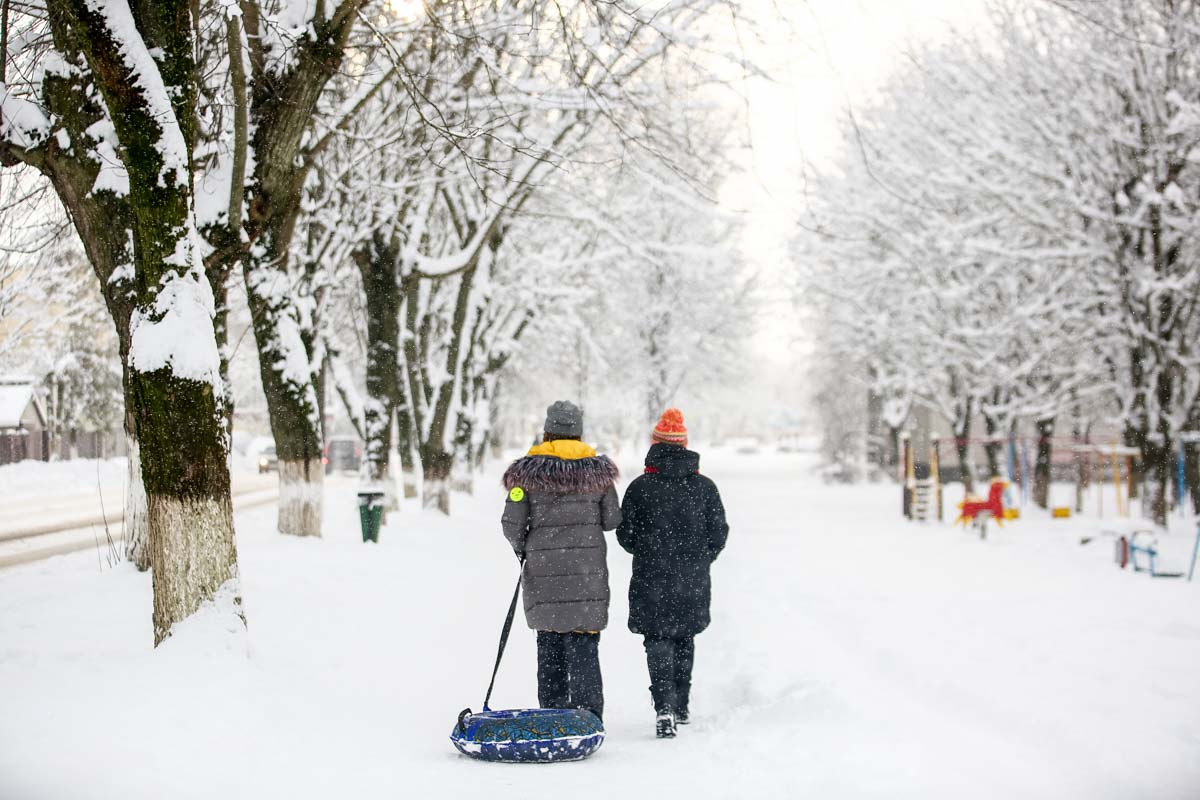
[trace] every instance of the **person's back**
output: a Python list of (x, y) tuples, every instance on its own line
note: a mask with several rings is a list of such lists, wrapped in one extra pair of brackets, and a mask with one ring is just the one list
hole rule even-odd
[(602, 717), (603, 695), (598, 656), (599, 633), (607, 627), (609, 596), (606, 532), (620, 524), (621, 514), (614, 483), (619, 474), (613, 462), (579, 440), (582, 430), (582, 412), (570, 403), (557, 402), (548, 409), (543, 444), (537, 445), (508, 468), (502, 481), (509, 492), (502, 519), (504, 535), (523, 564), (524, 609), (529, 627), (537, 631), (539, 704), (547, 708), (585, 708)]
[(613, 483), (617, 469), (610, 460), (579, 440), (553, 440), (532, 448), (527, 456), (514, 462), (505, 473), (504, 485), (511, 492), (502, 521), (508, 541), (525, 560), (524, 606), (530, 628), (561, 633), (604, 630), (608, 620), (609, 587), (604, 530), (612, 530), (620, 522), (619, 507)]
[(725, 545), (728, 531), (722, 503), (715, 483), (699, 473), (699, 455), (688, 449), (682, 414), (669, 408), (655, 429), (651, 448), (646, 456), (646, 471), (628, 486), (622, 504), (623, 521), (617, 532), (619, 544), (633, 555), (633, 571), (629, 592), (629, 630), (644, 635), (659, 736), (673, 736), (676, 722), (687, 723), (695, 636), (707, 628), (710, 622), (711, 581), (710, 566)]

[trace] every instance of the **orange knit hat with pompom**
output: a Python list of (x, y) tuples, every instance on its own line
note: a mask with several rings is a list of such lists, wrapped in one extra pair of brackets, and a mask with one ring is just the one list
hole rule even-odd
[(663, 413), (652, 434), (652, 442), (671, 444), (687, 447), (688, 442), (688, 434), (681, 411), (675, 408), (669, 408)]

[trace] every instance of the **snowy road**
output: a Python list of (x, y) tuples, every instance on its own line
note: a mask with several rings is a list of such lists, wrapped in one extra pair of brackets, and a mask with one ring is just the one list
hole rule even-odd
[[(0, 573), (0, 797), (39, 800), (78, 798), (368, 798), (501, 796), (623, 797), (1006, 798), (1195, 798), (1200, 788), (1200, 587), (1116, 571), (1107, 544), (1079, 546), (1080, 535), (1101, 527), (1092, 520), (1052, 523), (1033, 515), (985, 542), (950, 527), (901, 523), (894, 486), (826, 487), (811, 477), (806, 456), (713, 453), (701, 463), (721, 487), (733, 523), (729, 547), (714, 568), (714, 624), (698, 641), (692, 724), (674, 741), (655, 741), (641, 642), (623, 628), (629, 557), (613, 545), (614, 622), (601, 641), (609, 739), (596, 757), (578, 764), (538, 767), (477, 764), (457, 755), (446, 739), (459, 709), (480, 704), (517, 567), (497, 528), (503, 495), (490, 476), (445, 519), (407, 511), (393, 516), (377, 547), (359, 542), (349, 478), (330, 481), (325, 540), (304, 542), (275, 535), (273, 507), (238, 514), (249, 659), (238, 639), (201, 630), (150, 650), (150, 578), (124, 569), (100, 573), (93, 554), (76, 554)], [(533, 636), (517, 629), (495, 690), (497, 705), (534, 705)], [(1178, 567), (1192, 542), (1183, 522), (1164, 542), (1166, 566)]]
[[(30, 462), (8, 467), (0, 475), (0, 569), (33, 562), (54, 556), (88, 549), (107, 551), (107, 536), (117, 543), (124, 539), (123, 517), (124, 513), (125, 470), (122, 458), (99, 463), (92, 461), (45, 463)], [(235, 512), (258, 505), (274, 502), (278, 496), (278, 477), (273, 475), (243, 471), (233, 473), (232, 495)]]

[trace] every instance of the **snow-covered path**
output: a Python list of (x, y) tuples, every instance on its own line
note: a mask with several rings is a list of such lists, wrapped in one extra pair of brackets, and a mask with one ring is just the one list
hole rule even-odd
[[(123, 569), (101, 573), (91, 552), (0, 572), (0, 797), (39, 800), (78, 798), (462, 797), (477, 794), (582, 797), (713, 797), (1194, 798), (1200, 789), (1200, 586), (1118, 572), (1105, 542), (1079, 547), (1079, 537), (1100, 527), (1096, 522), (1024, 520), (984, 542), (951, 527), (901, 523), (898, 492), (891, 486), (829, 487), (815, 481), (806, 456), (712, 452), (701, 463), (722, 488), (732, 525), (729, 547), (714, 568), (714, 625), (698, 639), (692, 724), (674, 741), (655, 741), (641, 642), (624, 629), (629, 558), (613, 544), (613, 624), (601, 640), (609, 741), (587, 762), (547, 767), (478, 764), (457, 755), (446, 739), (459, 709), (480, 704), (517, 567), (497, 528), (503, 496), (490, 474), (448, 519), (406, 511), (393, 516), (377, 547), (360, 543), (350, 479), (331, 480), (324, 541), (279, 538), (270, 506), (237, 517), (250, 655), (214, 647), (208, 631), (150, 650), (150, 578)], [(533, 636), (517, 628), (493, 698), (501, 706), (535, 705)], [(1183, 527), (1163, 542), (1171, 566), (1179, 567), (1192, 541)]]

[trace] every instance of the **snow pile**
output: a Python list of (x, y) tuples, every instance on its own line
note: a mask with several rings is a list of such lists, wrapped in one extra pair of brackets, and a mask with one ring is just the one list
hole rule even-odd
[(49, 135), (49, 122), (45, 114), (39, 106), (25, 99), (15, 96), (5, 84), (0, 81), (0, 138), (11, 142), (19, 147), (30, 148), (37, 146)]
[(30, 460), (0, 466), (0, 504), (3, 500), (31, 494), (58, 496), (72, 493), (95, 494), (98, 484), (106, 487), (124, 485), (126, 470), (126, 461), (123, 457), (105, 460), (77, 459), (66, 461), (44, 462)]
[(214, 301), (210, 285), (199, 272), (191, 271), (182, 276), (170, 275), (155, 297), (154, 318), (136, 310), (131, 322), (132, 340), (129, 357), (131, 367), (144, 373), (170, 367), (175, 377), (210, 383), (218, 393), (223, 385), (219, 373), (219, 355), (213, 329)]

